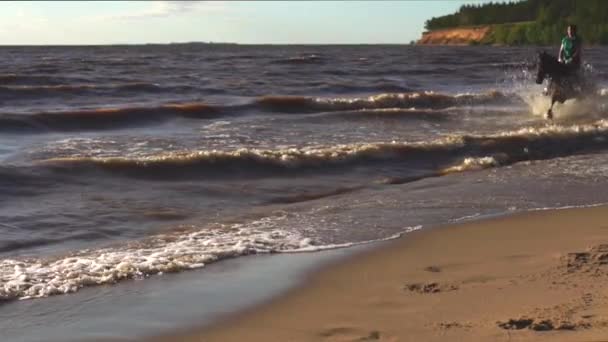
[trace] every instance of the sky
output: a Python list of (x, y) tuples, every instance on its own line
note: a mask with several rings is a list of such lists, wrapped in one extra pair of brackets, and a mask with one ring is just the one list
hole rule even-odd
[(228, 42), (246, 44), (405, 44), (420, 38), (426, 19), (455, 12), (462, 4), (487, 2), (482, 0), (426, 1), (32, 1), (0, 1), (0, 45), (73, 45), (165, 43), (178, 42)]

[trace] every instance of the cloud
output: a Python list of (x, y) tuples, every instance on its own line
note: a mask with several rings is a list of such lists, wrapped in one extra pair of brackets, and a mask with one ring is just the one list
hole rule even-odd
[(222, 11), (226, 9), (224, 1), (150, 1), (150, 6), (147, 8), (137, 12), (119, 14), (104, 18), (105, 19), (122, 20), (132, 20), (150, 18), (165, 18), (173, 16), (178, 16), (187, 14)]
[(44, 30), (49, 24), (49, 19), (43, 16), (41, 16), (26, 9), (22, 8), (16, 8), (11, 16), (9, 20), (0, 21), (0, 32), (16, 32), (31, 31)]

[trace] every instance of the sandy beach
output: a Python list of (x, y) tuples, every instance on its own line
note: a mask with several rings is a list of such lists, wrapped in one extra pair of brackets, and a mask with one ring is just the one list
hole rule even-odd
[(336, 265), (331, 265), (315, 274), (301, 287), (269, 303), (230, 318), (211, 328), (158, 338), (162, 341), (351, 341), (373, 340), (394, 341), (603, 341), (608, 334), (608, 285), (605, 281), (608, 275), (608, 207), (539, 211), (443, 227), (417, 232)]
[(514, 2), (446, 1), (95, 1), (80, 3), (8, 1), (0, 16), (0, 112), (0, 342), (269, 341), (608, 341), (608, 222), (608, 104), (608, 1), (522, 0)]

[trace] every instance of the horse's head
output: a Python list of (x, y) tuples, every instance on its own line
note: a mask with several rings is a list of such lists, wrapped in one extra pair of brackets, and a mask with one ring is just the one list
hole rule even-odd
[(547, 61), (550, 56), (544, 51), (540, 52), (539, 51), (538, 58), (538, 65), (537, 63), (538, 69), (536, 79), (536, 83), (538, 84), (542, 84), (547, 75)]

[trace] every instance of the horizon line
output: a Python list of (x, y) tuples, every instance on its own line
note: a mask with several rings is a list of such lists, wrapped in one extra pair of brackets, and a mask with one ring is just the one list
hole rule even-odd
[(90, 44), (0, 44), (0, 47), (74, 47), (107, 46), (139, 46), (162, 45), (219, 45), (242, 46), (366, 46), (370, 45), (375, 46), (397, 45), (395, 46), (407, 45), (405, 46), (414, 45), (418, 45), (414, 40), (414, 44), (412, 42), (396, 43), (242, 43), (220, 42), (181, 42), (159, 43), (112, 43)]

